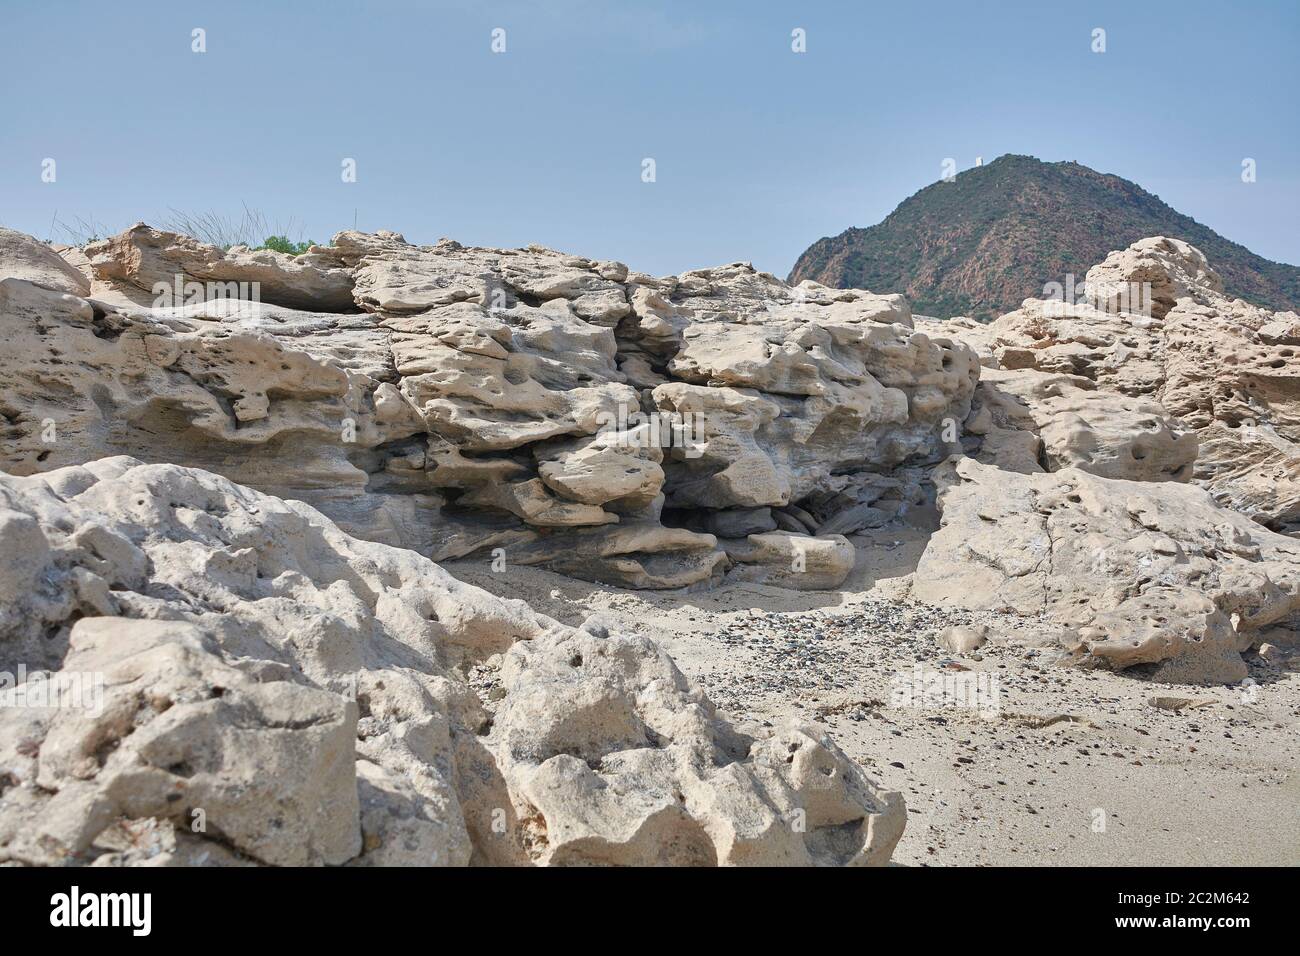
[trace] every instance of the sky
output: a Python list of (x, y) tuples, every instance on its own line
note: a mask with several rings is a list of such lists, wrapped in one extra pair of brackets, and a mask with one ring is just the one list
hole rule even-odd
[[(422, 244), (447, 235), (466, 244), (506, 247), (538, 243), (660, 275), (741, 260), (784, 277), (804, 248), (822, 236), (878, 222), (906, 197), (939, 178), (946, 158), (962, 170), (1009, 152), (1076, 162), (1133, 180), (1177, 209), (1267, 258), (1300, 265), (1300, 2), (1118, 2), (840, 2), (555, 0), (411, 2), (309, 0), (125, 3), (0, 0), (0, 225), (66, 242), (81, 220), (107, 235), (140, 220), (160, 225), (180, 213), (238, 218), (246, 207), (294, 239), (325, 240), (340, 228), (393, 229)], [(1242, 182), (1244, 159), (1254, 159), (1255, 182)], [(803, 30), (806, 52), (794, 52), (794, 30)], [(343, 181), (346, 160), (355, 162), (355, 181)], [(1093, 52), (1097, 29), (1104, 30), (1105, 51)], [(205, 52), (195, 52), (194, 30), (202, 29)]]

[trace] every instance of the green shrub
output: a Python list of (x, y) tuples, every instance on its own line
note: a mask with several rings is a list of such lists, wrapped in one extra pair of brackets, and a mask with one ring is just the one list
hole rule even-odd
[(300, 255), (308, 251), (311, 246), (315, 245), (314, 240), (295, 243), (284, 236), (273, 235), (266, 238), (260, 246), (255, 247), (254, 251), (271, 250), (294, 256)]

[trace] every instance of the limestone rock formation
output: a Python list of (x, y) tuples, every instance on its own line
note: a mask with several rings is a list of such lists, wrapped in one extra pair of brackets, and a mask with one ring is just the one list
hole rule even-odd
[(1152, 481), (1190, 481), (1197, 454), (1197, 434), (1172, 417), (1159, 403), (1147, 398), (1099, 389), (1090, 379), (1068, 374), (1027, 369), (983, 369), (976, 395), (976, 407), (988, 409), (989, 420), (984, 426), (968, 419), (965, 431), (986, 435), (979, 457), (1013, 471), (1056, 470), (1075, 467), (1104, 477)]
[(25, 280), (53, 291), (85, 296), (90, 293), (91, 283), (85, 275), (69, 264), (51, 247), (29, 236), (0, 226), (0, 261), (3, 265), (3, 275)]
[[(1092, 269), (1082, 302), (1030, 301), (992, 324), (915, 320), (902, 296), (783, 283), (743, 262), (660, 278), (553, 250), (415, 246), (396, 233), (346, 232), (300, 256), (215, 247), (141, 225), (84, 249), (57, 251), (20, 233), (0, 232), (0, 674), (25, 674), (0, 696), (0, 864), (245, 865), (885, 864), (901, 834), (906, 812), (900, 795), (879, 791), (818, 727), (796, 723), (753, 731), (730, 725), (654, 643), (593, 618), (574, 628), (459, 582), (433, 561), (491, 551), (496, 571), (531, 565), (627, 588), (694, 588), (728, 579), (791, 588), (840, 588), (867, 540), (915, 513), (942, 518), (905, 585), (919, 602), (1026, 615), (1058, 633), (1061, 659), (1174, 681), (1240, 681), (1247, 648), (1291, 646), (1300, 617), (1300, 440), (1299, 317), (1228, 300), (1204, 256), (1183, 242), (1144, 239)], [(997, 632), (963, 625), (937, 635), (942, 651), (971, 656)]]
[(607, 637), (601, 624), (591, 621), (582, 629), (517, 644), (507, 653), (502, 673), (506, 694), (489, 736), (511, 789), (511, 807), (525, 840), (493, 844), (493, 863), (525, 858), (548, 863), (671, 865), (848, 865), (884, 863), (903, 830), (904, 814), (900, 796), (878, 793), (834, 744), (814, 727), (792, 723), (760, 741), (738, 733), (717, 719), (708, 700), (690, 686), (668, 657), (644, 639)]
[(1273, 314), (1222, 294), (1222, 283), (1197, 248), (1157, 236), (1113, 254), (1090, 271), (1080, 301), (1026, 300), (1022, 307), (985, 327), (958, 320), (950, 329), (981, 356), (981, 380), (964, 427), (966, 459), (952, 459), (935, 473), (943, 524), (921, 557), (912, 591), (922, 599), (970, 607), (998, 607), (1054, 620), (1066, 647), (1083, 663), (1147, 670), (1168, 680), (1237, 681), (1247, 674), (1239, 653), (1260, 642), (1265, 628), (1294, 629), (1300, 619), (1296, 532), (1300, 506), (1300, 373), (1290, 336), (1297, 319), (1292, 313)]
[(841, 585), (855, 564), (854, 546), (840, 534), (823, 534), (816, 537), (782, 531), (749, 535), (744, 541), (727, 541), (722, 544), (729, 557), (739, 565), (735, 576), (796, 589), (830, 589)]
[[(802, 284), (795, 289), (743, 263), (661, 279), (540, 247), (512, 250), (466, 248), (450, 240), (414, 247), (396, 233), (344, 233), (301, 256), (218, 248), (141, 225), (83, 250), (93, 289), (70, 295), (36, 282), (27, 262), (58, 255), (37, 249), (0, 257), (0, 405), (4, 471), (29, 474), (118, 454), (201, 467), (255, 488), (315, 505), (351, 533), (445, 559), (501, 547), (507, 560), (549, 566), (575, 576), (638, 587), (679, 587), (715, 581), (731, 562), (710, 531), (711, 513), (798, 506), (836, 496), (842, 510), (863, 503), (842, 494), (845, 476), (937, 462), (952, 449), (943, 431), (968, 417), (979, 368), (974, 353), (958, 341), (917, 332), (902, 297)], [(228, 294), (240, 282), (255, 284), (256, 295)], [(152, 297), (154, 287), (195, 293)]]
[[(0, 672), (26, 674), (0, 706), (0, 863), (441, 865), (496, 863), (878, 864), (886, 862), (906, 820), (901, 796), (878, 791), (820, 731), (796, 725), (753, 738), (730, 727), (652, 642), (609, 632), (593, 620), (577, 631), (460, 582), (416, 552), (351, 538), (309, 505), (268, 496), (205, 471), (116, 457), (26, 477), (0, 476)], [(500, 691), (480, 698), (465, 681), (465, 666), (499, 661)]]
[(912, 588), (913, 598), (940, 604), (1008, 610), (1026, 615), (1045, 615), (1061, 627), (1061, 643), (1084, 664), (1122, 669), (1145, 664), (1159, 680), (1235, 682), (1247, 676), (1240, 653), (1259, 641), (1265, 629), (1300, 613), (1300, 541), (1268, 530), (1235, 511), (1219, 506), (1207, 491), (1190, 485), (1106, 479), (1072, 468), (1037, 474), (1017, 474), (956, 456), (936, 471), (944, 522), (923, 553)]
[[(1278, 531), (1300, 530), (1300, 365), (1296, 356), (1296, 313), (1274, 313), (1223, 295), (1222, 284), (1199, 249), (1177, 240), (1154, 236), (1113, 254), (1087, 273), (1086, 299), (1077, 303), (1033, 299), (976, 334), (975, 341), (999, 368), (1027, 373), (1029, 379), (986, 376), (982, 390), (1011, 391), (1026, 404), (1038, 430), (1047, 422), (1056, 435), (1042, 435), (1057, 467), (1078, 467), (1112, 477), (1185, 480), (1189, 464), (1192, 479), (1212, 491), (1218, 500)], [(1192, 434), (1198, 449), (1190, 457)], [(1066, 453), (1050, 452), (1054, 442)], [(1080, 439), (1089, 447), (1080, 454)]]
[[(238, 245), (228, 250), (139, 223), (117, 236), (91, 243), (82, 250), (96, 279), (115, 284), (116, 289), (139, 301), (174, 294), (179, 275), (182, 286), (180, 300), (188, 300), (183, 283), (193, 280), (206, 285), (198, 301), (206, 301), (231, 290), (230, 298), (250, 298), (226, 287), (225, 283), (257, 283), (259, 301), (287, 307), (334, 312), (355, 311), (352, 293), (353, 279), (335, 250), (316, 246), (304, 255), (294, 256), (270, 250), (253, 251)], [(208, 283), (220, 284), (222, 288), (207, 288)]]
[[(398, 233), (343, 233), (301, 257), (219, 249), (142, 226), (63, 258), (28, 237), (7, 233), (0, 265), (0, 407), (4, 471), (27, 476), (116, 454), (202, 467), (259, 490), (319, 508), (350, 534), (445, 559), (491, 550), (497, 559), (632, 588), (684, 588), (736, 578), (798, 588), (837, 588), (855, 564), (850, 534), (877, 529), (935, 500), (930, 466), (950, 455), (968, 456), (1013, 477), (985, 482), (982, 496), (1011, 528), (1034, 522), (1021, 476), (1088, 474), (1107, 481), (1200, 485), (1226, 506), (1282, 532), (1300, 512), (1295, 363), (1300, 319), (1227, 300), (1205, 257), (1187, 244), (1155, 237), (1114, 254), (1088, 273), (1087, 298), (1074, 303), (1034, 300), (992, 324), (914, 320), (901, 296), (783, 283), (743, 262), (661, 278), (539, 247), (511, 250), (409, 245)], [(1014, 534), (996, 557), (957, 548), (942, 531), (918, 569), (918, 587), (952, 600), (1051, 610), (1039, 573), (994, 571), (1002, 561), (1019, 568)], [(1099, 652), (1119, 665), (1187, 658), (1177, 641), (1143, 640), (1141, 655)], [(377, 820), (410, 798), (378, 776), (368, 783), (366, 811)], [(165, 307), (140, 296), (168, 278), (197, 281), (197, 296)], [(979, 587), (953, 589), (926, 579), (927, 571), (971, 561)], [(1123, 537), (1124, 526), (1094, 528), (1095, 515), (1078, 513), (1071, 533)], [(1102, 601), (1088, 606), (1119, 633), (1138, 625)], [(962, 499), (941, 474), (946, 522), (958, 520)], [(231, 301), (220, 284), (257, 281), (260, 295)], [(90, 292), (69, 273), (78, 262), (89, 272)], [(1036, 597), (1004, 600), (1021, 585)]]

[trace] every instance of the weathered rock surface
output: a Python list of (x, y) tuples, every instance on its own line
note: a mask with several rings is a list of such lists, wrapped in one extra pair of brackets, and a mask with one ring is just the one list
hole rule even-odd
[(48, 245), (20, 232), (0, 227), (0, 261), (3, 265), (3, 275), (21, 279), (36, 284), (52, 291), (84, 296), (90, 293), (91, 284), (87, 277), (67, 262)]
[(841, 585), (854, 566), (855, 554), (853, 546), (840, 534), (814, 537), (784, 530), (750, 535), (744, 540), (721, 542), (728, 555), (737, 566), (732, 573), (733, 578), (760, 582), (797, 589), (830, 589)]
[[(1227, 300), (1205, 258), (1191, 246), (1157, 237), (1116, 253), (1089, 273), (1088, 300), (1077, 304), (1033, 300), (993, 324), (915, 322), (901, 296), (782, 283), (742, 262), (661, 279), (540, 247), (512, 250), (410, 245), (398, 233), (340, 233), (331, 244), (297, 258), (212, 247), (142, 226), (71, 256), (48, 258), (25, 237), (0, 264), (0, 408), (4, 470), (26, 476), (115, 454), (202, 467), (259, 490), (317, 506), (350, 534), (444, 559), (492, 550), (496, 559), (632, 588), (684, 588), (734, 578), (807, 588), (838, 587), (854, 565), (847, 534), (876, 529), (934, 501), (929, 466), (949, 455), (968, 455), (1012, 477), (986, 483), (987, 506), (1012, 528), (1033, 520), (1019, 476), (1092, 474), (1096, 479), (1205, 486), (1225, 505), (1283, 532), (1300, 512), (1300, 409), (1293, 361), (1300, 319)], [(988, 539), (996, 558), (957, 548), (941, 532), (920, 570), (970, 561), (971, 588), (939, 589), (945, 599), (1048, 609), (1043, 574), (990, 570), (1020, 560), (1016, 537)], [(160, 309), (104, 288), (144, 290), (176, 273), (213, 281), (258, 281), (262, 301), (202, 301)], [(1142, 654), (1099, 650), (1119, 665), (1188, 659), (1181, 643), (1141, 638)], [(409, 799), (378, 776), (369, 785), (367, 811), (377, 821)], [(1130, 530), (1079, 512), (1070, 531), (1121, 540)], [(1117, 608), (1127, 595), (1088, 607), (1118, 633), (1139, 626)], [(90, 296), (64, 273), (82, 259), (95, 279)], [(1179, 581), (1181, 602), (1211, 578)], [(1023, 586), (1039, 596), (1008, 602), (1002, 592)]]
[[(880, 792), (817, 730), (796, 725), (754, 738), (731, 728), (654, 644), (611, 633), (594, 621), (577, 631), (460, 582), (415, 552), (354, 539), (304, 503), (271, 497), (204, 471), (117, 457), (28, 477), (0, 476), (0, 671), (29, 673), (0, 708), (0, 863), (124, 865), (578, 863), (858, 864), (885, 863), (906, 821), (901, 796)], [(466, 682), (464, 667), (501, 660), (499, 690), (480, 699)], [(53, 668), (70, 696), (35, 698), (40, 667)]]
[(1231, 682), (1243, 679), (1248, 671), (1239, 654), (1260, 640), (1263, 629), (1294, 618), (1300, 610), (1300, 541), (1268, 530), (1235, 511), (1221, 507), (1206, 490), (1189, 485), (1104, 479), (1070, 467), (1053, 473), (1016, 474), (966, 458), (954, 458), (936, 470), (943, 525), (927, 546), (916, 572), (912, 593), (919, 600), (973, 608), (1005, 609), (1027, 615), (1045, 615), (1062, 626), (1066, 646), (1084, 663), (1120, 669), (1149, 664), (1155, 677), (1162, 680)]
[[(0, 230), (0, 615), (0, 672), (29, 674), (0, 705), (0, 863), (134, 865), (884, 864), (906, 823), (901, 796), (879, 791), (818, 728), (798, 723), (750, 733), (728, 724), (655, 644), (589, 619), (576, 629), (458, 582), (432, 561), (492, 550), (495, 571), (526, 564), (628, 588), (693, 588), (729, 579), (795, 588), (839, 588), (856, 564), (852, 536), (938, 505), (943, 518), (909, 580), (914, 600), (1038, 617), (1073, 662), (1183, 682), (1242, 680), (1244, 650), (1262, 643), (1279, 662), (1300, 625), (1300, 542), (1284, 533), (1300, 529), (1300, 318), (1231, 301), (1197, 249), (1164, 238), (1141, 241), (1089, 271), (1086, 303), (1032, 301), (994, 323), (915, 321), (901, 296), (783, 283), (743, 262), (661, 278), (539, 247), (511, 250), (409, 245), (398, 233), (346, 233), (300, 257), (218, 248), (140, 225), (113, 239), (60, 253), (24, 235)], [(972, 655), (992, 633), (957, 626), (937, 635), (946, 652)], [(200, 283), (197, 297), (160, 305), (178, 279)]]
[(977, 650), (987, 642), (988, 632), (988, 627), (984, 625), (976, 626), (952, 626), (944, 629), (936, 635), (936, 640), (941, 647), (952, 653), (962, 655), (969, 654)]
[[(345, 233), (301, 256), (218, 248), (141, 225), (83, 250), (97, 293), (71, 297), (31, 283), (27, 266), (0, 258), (0, 426), (6, 439), (0, 468), (24, 475), (116, 454), (202, 467), (272, 494), (308, 501), (358, 536), (420, 551), (439, 560), (502, 547), (508, 560), (551, 565), (575, 576), (641, 587), (678, 587), (714, 581), (729, 560), (709, 532), (709, 513), (791, 506), (841, 492), (845, 474), (936, 462), (951, 450), (941, 431), (967, 418), (979, 368), (970, 348), (915, 331), (903, 298), (803, 284), (793, 289), (743, 263), (659, 279), (536, 246), (518, 250), (473, 249), (448, 240), (420, 248), (394, 233)], [(257, 282), (260, 302), (220, 298), (155, 307), (147, 292), (178, 277), (209, 283)]]
[(1291, 633), (1297, 625), (1297, 549), (1292, 535), (1300, 525), (1300, 370), (1294, 351), (1295, 314), (1275, 314), (1223, 296), (1221, 282), (1197, 248), (1157, 236), (1115, 253), (1088, 272), (1085, 294), (1076, 302), (1032, 300), (987, 326), (956, 320), (949, 330), (972, 346), (983, 367), (961, 445), (972, 459), (952, 459), (936, 472), (943, 523), (920, 560), (913, 591), (919, 598), (968, 607), (999, 607), (1055, 621), (1072, 653), (1084, 663), (1148, 670), (1165, 679), (1195, 681), (1240, 680), (1247, 673), (1239, 653), (1260, 641), (1265, 628)]
[[(1300, 321), (1294, 313), (1274, 313), (1223, 295), (1221, 282), (1199, 250), (1183, 242), (1155, 236), (1115, 253), (1087, 273), (1087, 300), (1079, 303), (1033, 300), (975, 334), (973, 345), (984, 348), (1001, 369), (1040, 373), (1029, 381), (1000, 379), (990, 386), (1004, 391), (1012, 383), (1039, 431), (1048, 426), (1065, 454), (1055, 454), (1056, 467), (1079, 467), (1112, 477), (1185, 480), (1188, 463), (1194, 480), (1211, 490), (1219, 501), (1279, 531), (1300, 529), (1300, 366), (1291, 332)], [(1087, 393), (1063, 395), (1063, 376)], [(1192, 444), (1186, 433), (1194, 433), (1198, 447), (1194, 460), (1187, 457)], [(1078, 454), (1079, 439), (1100, 451)], [(1053, 404), (1043, 397), (1056, 391)]]
[[(293, 256), (271, 250), (254, 251), (238, 245), (227, 250), (178, 234), (158, 230), (139, 223), (117, 236), (89, 244), (83, 251), (96, 278), (127, 286), (151, 296), (173, 295), (179, 281), (184, 302), (189, 300), (183, 289), (185, 282), (214, 283), (258, 283), (257, 301), (293, 308), (312, 309), (328, 312), (356, 311), (352, 293), (353, 279), (335, 249), (315, 247), (304, 255)], [(197, 301), (207, 301), (225, 293), (227, 289), (204, 289)]]
[(102, 830), (123, 820), (158, 819), (204, 827), (220, 845), (266, 863), (284, 865), (340, 864), (361, 852), (355, 767), (357, 705), (333, 693), (284, 680), (265, 683), (226, 662), (200, 628), (177, 621), (87, 617), (73, 624), (61, 675), (101, 675), (104, 683), (103, 709), (45, 707), (33, 722), (3, 718), (7, 732), (25, 734), (18, 748), (41, 748), (29, 763), (32, 776), (19, 773), (12, 816), (7, 798), (0, 799), (0, 840), (20, 861), (67, 862), (87, 853)]
[[(976, 394), (976, 406), (988, 408), (991, 418), (983, 433), (987, 436), (978, 456), (1015, 472), (1077, 468), (1103, 477), (1151, 481), (1191, 481), (1197, 450), (1197, 434), (1185, 428), (1158, 403), (1147, 398), (1102, 390), (1088, 379), (1063, 373), (1046, 373), (1031, 369), (984, 369)], [(980, 432), (980, 426), (968, 420), (966, 432)]]
[(644, 639), (606, 637), (600, 623), (591, 622), (583, 629), (516, 644), (506, 656), (502, 671), (506, 694), (491, 732), (505, 777), (514, 782), (511, 809), (525, 838), (520, 844), (497, 840), (490, 861), (600, 864), (617, 862), (644, 865), (836, 865), (885, 863), (905, 823), (900, 796), (877, 793), (839, 749), (814, 727), (792, 724), (759, 741), (738, 733), (717, 719), (708, 700), (692, 688), (666, 655)]

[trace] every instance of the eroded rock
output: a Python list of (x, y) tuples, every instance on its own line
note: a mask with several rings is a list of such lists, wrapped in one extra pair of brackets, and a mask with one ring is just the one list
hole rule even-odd
[(3, 274), (34, 283), (52, 291), (84, 296), (90, 293), (91, 284), (86, 276), (66, 261), (49, 245), (23, 233), (0, 227), (0, 262), (4, 263)]
[[(590, 623), (578, 631), (464, 584), (415, 552), (351, 538), (307, 504), (270, 497), (204, 471), (117, 457), (27, 477), (0, 476), (0, 549), (22, 559), (0, 562), (0, 672), (28, 674), (0, 709), (0, 863), (453, 865), (468, 863), (885, 863), (905, 818), (900, 796), (878, 791), (817, 729), (789, 728), (756, 738), (737, 733), (653, 643)], [(463, 667), (503, 657), (500, 693), (479, 698), (465, 681)], [(35, 698), (41, 668), (53, 670), (69, 694)]]
[(1189, 485), (1104, 479), (1075, 469), (1021, 476), (969, 459), (953, 458), (936, 472), (944, 523), (928, 544), (916, 571), (913, 594), (917, 599), (955, 606), (1003, 610), (1047, 618), (1066, 627), (1063, 643), (1085, 663), (1120, 669), (1149, 664), (1159, 680), (1235, 682), (1247, 676), (1240, 653), (1257, 641), (1260, 631), (1300, 612), (1300, 541), (1268, 531), (1237, 512), (1220, 507), (1206, 490)]
[[(941, 432), (968, 417), (979, 366), (966, 345), (914, 332), (908, 304), (899, 296), (784, 283), (743, 263), (659, 279), (541, 247), (512, 250), (467, 248), (450, 240), (414, 247), (396, 233), (344, 233), (301, 256), (214, 247), (142, 225), (83, 250), (97, 290), (89, 298), (64, 295), (33, 282), (24, 258), (0, 259), (0, 328), (6, 333), (0, 385), (5, 470), (25, 475), (116, 454), (202, 467), (272, 494), (308, 501), (357, 535), (446, 559), (503, 547), (507, 560), (547, 564), (571, 574), (643, 587), (701, 586), (715, 579), (724, 554), (701, 555), (706, 539), (661, 526), (661, 511), (672, 510), (675, 524), (708, 529), (710, 512), (777, 507), (786, 509), (826, 492), (852, 471), (939, 461), (950, 449)], [(203, 283), (258, 283), (259, 301), (225, 297), (158, 306), (148, 293), (178, 277)]]
[(1288, 331), (1295, 323), (1294, 313), (1275, 313), (1223, 295), (1221, 283), (1200, 250), (1179, 241), (1155, 236), (1114, 253), (1087, 273), (1087, 299), (1076, 303), (1034, 299), (977, 333), (973, 344), (987, 349), (1001, 369), (1044, 373), (1043, 385), (1018, 389), (1030, 406), (1037, 429), (1057, 420), (1057, 413), (1038, 396), (1068, 375), (1089, 393), (1071, 398), (1054, 428), (1065, 430), (1063, 446), (1077, 445), (1071, 436), (1084, 437), (1105, 451), (1103, 460), (1124, 462), (1126, 444), (1138, 443), (1147, 452), (1140, 466), (1128, 461), (1128, 474), (1116, 473), (1112, 464), (1097, 471), (1085, 455), (1065, 454), (1058, 463), (1127, 478), (1169, 477), (1181, 481), (1190, 443), (1179, 434), (1195, 433), (1198, 447), (1192, 466), (1192, 479), (1211, 490), (1219, 501), (1279, 531), (1290, 532), (1300, 526), (1300, 367)]
[(666, 655), (644, 640), (600, 637), (580, 629), (517, 645), (506, 655), (503, 677), (507, 692), (488, 739), (510, 780), (511, 812), (523, 823), (520, 841), (498, 840), (492, 847), (494, 863), (521, 857), (552, 864), (723, 865), (871, 865), (885, 862), (902, 832), (905, 812), (899, 795), (879, 793), (819, 729), (792, 723), (760, 741), (738, 733), (718, 720), (711, 704), (688, 683)]
[(774, 531), (751, 535), (744, 540), (724, 541), (723, 546), (729, 558), (738, 566), (731, 575), (738, 580), (750, 580), (797, 589), (819, 590), (838, 587), (847, 577), (855, 564), (855, 550), (845, 537), (838, 534), (813, 536), (785, 531)]
[[(179, 282), (185, 299), (184, 284), (189, 281), (201, 283), (258, 283), (258, 301), (291, 308), (329, 312), (354, 311), (352, 276), (334, 250), (316, 246), (303, 255), (294, 256), (270, 250), (253, 251), (240, 245), (228, 250), (139, 223), (119, 235), (88, 244), (83, 251), (95, 276), (156, 296), (173, 294)], [(205, 287), (199, 302), (213, 298)]]

